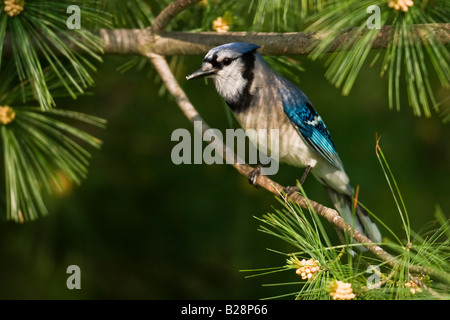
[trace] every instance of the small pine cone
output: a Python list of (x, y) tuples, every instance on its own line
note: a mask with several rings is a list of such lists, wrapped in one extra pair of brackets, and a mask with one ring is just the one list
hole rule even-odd
[(300, 275), (303, 280), (310, 279), (314, 276), (314, 274), (320, 271), (319, 263), (318, 260), (311, 259), (307, 260), (303, 259), (300, 262), (297, 258), (297, 266), (299, 266), (296, 271), (297, 274)]
[(13, 17), (19, 15), (24, 9), (25, 1), (23, 0), (4, 0), (4, 6), (5, 4), (4, 11), (11, 17)]
[(389, 8), (392, 8), (397, 11), (400, 10), (404, 12), (407, 12), (409, 8), (410, 7), (414, 5), (414, 4), (413, 0), (389, 0), (388, 5)]
[(350, 300), (356, 297), (356, 296), (353, 292), (351, 285), (351, 283), (347, 283), (340, 281), (333, 281), (329, 288), (329, 293), (333, 300)]
[(219, 33), (221, 33), (228, 32), (230, 28), (226, 20), (221, 17), (218, 17), (217, 19), (213, 21), (213, 29)]
[(0, 106), (0, 125), (6, 125), (10, 123), (14, 120), (16, 115), (15, 110), (8, 106)]

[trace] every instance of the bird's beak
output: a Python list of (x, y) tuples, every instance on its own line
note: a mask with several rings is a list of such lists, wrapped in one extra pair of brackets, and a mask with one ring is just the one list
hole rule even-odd
[(203, 64), (201, 68), (190, 74), (191, 75), (186, 76), (186, 80), (190, 80), (208, 76), (215, 74), (215, 71), (209, 63), (205, 64)]

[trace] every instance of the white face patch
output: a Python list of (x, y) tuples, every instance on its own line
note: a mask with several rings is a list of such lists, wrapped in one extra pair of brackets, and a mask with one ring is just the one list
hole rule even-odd
[(223, 66), (223, 68), (219, 70), (213, 78), (216, 88), (220, 95), (227, 101), (235, 101), (240, 98), (245, 87), (247, 83), (247, 80), (243, 78), (242, 74), (243, 70), (243, 65), (241, 61), (237, 59), (227, 66)]
[[(245, 92), (251, 90), (248, 86), (250, 78), (249, 74), (252, 70), (249, 71), (247, 66), (248, 62), (243, 59), (243, 53), (222, 46), (211, 50), (210, 50), (203, 60), (203, 65), (205, 70), (214, 70), (214, 74), (210, 76), (214, 81), (217, 91), (225, 100), (230, 105), (242, 105), (242, 99), (248, 99), (245, 97)], [(253, 68), (253, 64), (252, 62), (251, 68)]]

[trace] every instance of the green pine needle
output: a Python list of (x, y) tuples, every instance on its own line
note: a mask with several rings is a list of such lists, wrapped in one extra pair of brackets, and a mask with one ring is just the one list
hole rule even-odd
[(105, 121), (99, 118), (75, 112), (64, 110), (53, 110), (43, 111), (39, 108), (27, 107), (14, 108), (16, 115), (14, 121), (6, 125), (1, 125), (1, 136), (4, 155), (7, 219), (21, 222), (35, 219), (40, 215), (48, 214), (45, 204), (45, 194), (51, 194), (62, 188), (59, 173), (63, 173), (70, 180), (79, 185), (86, 176), (90, 153), (81, 144), (88, 144), (95, 148), (99, 148), (102, 144), (100, 140), (68, 123), (70, 119), (80, 121), (98, 127), (105, 127)]
[[(0, 84), (0, 107), (8, 106), (13, 108), (16, 117), (8, 124), (0, 123), (0, 153), (1, 157), (0, 161), (4, 166), (4, 173), (0, 175), (4, 180), (4, 189), (5, 197), (0, 196), (4, 201), (0, 202), (0, 207), (6, 207), (6, 218), (18, 222), (33, 220), (48, 213), (45, 203), (47, 195), (64, 191), (64, 180), (79, 184), (87, 176), (89, 161), (91, 156), (84, 146), (85, 144), (98, 149), (101, 145), (101, 141), (90, 134), (76, 127), (75, 123), (81, 123), (101, 128), (105, 127), (106, 121), (97, 117), (77, 112), (59, 109), (43, 110), (38, 107), (16, 107), (20, 105), (27, 104), (34, 98), (32, 84), (28, 80), (14, 87), (11, 85), (18, 80), (14, 73), (14, 66), (10, 66), (1, 74), (1, 78), (7, 80)], [(43, 71), (48, 87), (53, 91), (53, 97), (67, 96), (67, 91), (54, 69), (48, 67)]]
[[(377, 144), (377, 153), (381, 167), (387, 179), (388, 185), (394, 197), (406, 234), (406, 239), (401, 241), (402, 236), (394, 235), (398, 242), (392, 242), (387, 238), (383, 244), (384, 249), (390, 249), (392, 254), (398, 262), (392, 266), (369, 253), (360, 253), (355, 257), (348, 254), (348, 248), (356, 245), (349, 240), (345, 245), (333, 245), (326, 232), (321, 219), (310, 206), (307, 211), (280, 198), (281, 210), (274, 209), (274, 213), (269, 213), (258, 219), (261, 223), (260, 231), (281, 240), (291, 247), (292, 253), (284, 253), (274, 250), (269, 250), (281, 255), (286, 264), (276, 267), (241, 270), (250, 274), (248, 278), (258, 276), (274, 278), (282, 273), (289, 273), (288, 277), (284, 276), (282, 281), (263, 285), (267, 287), (278, 287), (285, 292), (266, 299), (275, 299), (292, 298), (303, 300), (331, 299), (332, 285), (337, 280), (350, 284), (356, 299), (361, 300), (449, 299), (450, 279), (450, 264), (448, 260), (450, 249), (450, 221), (444, 215), (438, 206), (436, 210), (436, 216), (439, 226), (427, 232), (425, 237), (415, 233), (410, 228), (406, 207), (393, 174), (381, 149)], [(317, 260), (320, 270), (315, 272), (311, 278), (302, 280), (295, 270), (302, 266), (299, 261), (312, 259)], [(424, 267), (432, 271), (431, 274), (416, 274), (409, 271), (411, 265)], [(306, 197), (303, 189), (299, 185), (301, 194)]]
[(102, 1), (101, 6), (101, 10), (105, 11), (110, 13), (112, 17), (114, 27), (118, 27), (137, 28), (144, 29), (151, 25), (155, 17), (152, 11), (150, 5), (146, 1), (140, 0), (128, 0), (126, 1)]

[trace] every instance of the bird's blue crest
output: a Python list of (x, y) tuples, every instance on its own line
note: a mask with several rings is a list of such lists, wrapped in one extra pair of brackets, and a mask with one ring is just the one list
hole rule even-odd
[(244, 42), (234, 42), (232, 43), (228, 43), (214, 48), (209, 52), (213, 51), (216, 52), (224, 50), (231, 50), (241, 54), (245, 54), (246, 53), (251, 52), (261, 47), (258, 45), (253, 44)]

